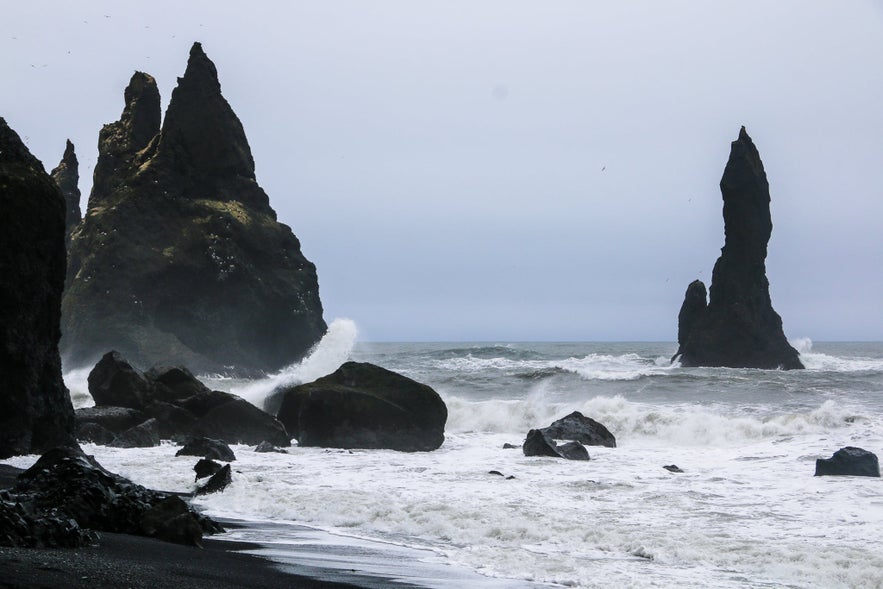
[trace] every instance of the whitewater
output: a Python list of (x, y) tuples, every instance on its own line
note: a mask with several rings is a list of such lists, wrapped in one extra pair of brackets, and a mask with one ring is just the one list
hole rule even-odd
[[(223, 493), (194, 499), (194, 503), (213, 517), (249, 523), (228, 536), (263, 543), (258, 553), (279, 562), (336, 566), (430, 587), (484, 586), (489, 587), (883, 587), (883, 483), (881, 479), (813, 476), (815, 460), (846, 446), (860, 446), (883, 457), (883, 343), (795, 343), (806, 371), (688, 368), (669, 364), (675, 343), (359, 343), (354, 323), (337, 319), (310, 357), (265, 380), (247, 381), (206, 377), (208, 386), (240, 394), (258, 406), (275, 386), (313, 380), (349, 359), (376, 363), (434, 387), (446, 402), (449, 413), (444, 446), (431, 454), (291, 447), (286, 454), (261, 454), (246, 446), (235, 446), (234, 481)], [(617, 448), (589, 447), (589, 463), (526, 456), (504, 444), (520, 445), (528, 429), (545, 426), (576, 409), (606, 425), (617, 438)], [(174, 456), (174, 447), (166, 443), (156, 448), (126, 450), (84, 445), (104, 466), (151, 488), (176, 491), (193, 491), (192, 458)], [(84, 383), (88, 371), (71, 371), (65, 376), (76, 407), (92, 404)], [(25, 467), (37, 457), (18, 457), (6, 462)], [(673, 463), (685, 472), (672, 473), (662, 467)]]

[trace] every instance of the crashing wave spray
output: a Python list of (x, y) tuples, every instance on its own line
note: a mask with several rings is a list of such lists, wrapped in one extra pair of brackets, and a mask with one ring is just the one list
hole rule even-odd
[(259, 408), (263, 409), (265, 400), (277, 387), (295, 385), (312, 381), (333, 372), (349, 359), (357, 338), (357, 328), (355, 322), (349, 319), (339, 318), (333, 321), (323, 337), (303, 360), (284, 368), (278, 373), (263, 379), (251, 382), (239, 387), (233, 387), (230, 392), (243, 398)]

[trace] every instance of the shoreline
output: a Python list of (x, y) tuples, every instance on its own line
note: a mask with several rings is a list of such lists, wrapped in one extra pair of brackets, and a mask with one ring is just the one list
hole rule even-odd
[[(390, 587), (409, 588), (415, 586), (379, 577), (362, 575), (357, 571), (349, 571), (346, 582), (336, 579), (333, 570), (325, 575), (320, 567), (303, 567), (290, 563), (283, 566), (266, 557), (253, 554), (266, 547), (258, 543), (207, 536), (203, 540), (203, 548), (190, 547), (141, 536), (100, 532), (98, 545), (80, 548), (50, 548), (0, 547), (0, 589), (55, 588), (59, 587), (89, 589), (98, 588), (167, 589), (222, 589), (263, 587), (269, 589), (297, 588), (314, 589), (336, 589)], [(0, 463), (0, 490), (13, 486), (22, 469)], [(231, 530), (247, 527), (240, 523), (225, 521), (221, 523)]]

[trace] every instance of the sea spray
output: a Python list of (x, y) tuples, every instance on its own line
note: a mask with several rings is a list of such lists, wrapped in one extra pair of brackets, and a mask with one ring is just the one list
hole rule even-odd
[(266, 397), (277, 388), (283, 386), (290, 386), (312, 381), (333, 372), (349, 359), (356, 341), (358, 332), (355, 322), (345, 318), (337, 318), (331, 324), (323, 337), (304, 359), (283, 369), (278, 373), (262, 379), (239, 386), (233, 386), (230, 391), (263, 410)]

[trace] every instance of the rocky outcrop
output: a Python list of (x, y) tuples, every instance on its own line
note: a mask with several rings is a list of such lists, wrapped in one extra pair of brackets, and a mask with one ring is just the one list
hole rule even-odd
[(136, 366), (183, 363), (197, 372), (252, 373), (276, 370), (303, 357), (325, 332), (315, 266), (302, 255), (299, 242), (289, 227), (278, 222), (267, 195), (256, 182), (252, 155), (242, 125), (222, 95), (215, 67), (198, 43), (193, 46), (184, 76), (179, 79), (160, 129), (160, 99), (154, 78), (136, 72), (125, 92), (125, 106), (120, 121), (104, 126), (99, 137), (99, 158), (85, 218), (73, 233), (69, 256), (68, 283), (63, 302), (62, 352), (70, 366), (93, 364), (108, 349), (117, 349)]
[(709, 299), (706, 305), (705, 285), (697, 280), (689, 285), (679, 316), (678, 339), (679, 349), (676, 355), (683, 366), (720, 366), (741, 368), (794, 369), (803, 368), (796, 350), (788, 344), (783, 331), (781, 318), (772, 308), (765, 266), (767, 246), (772, 231), (769, 186), (759, 154), (751, 139), (742, 126), (738, 139), (732, 143), (730, 155), (720, 185), (724, 203), (725, 243), (713, 270)]
[(835, 452), (830, 459), (816, 459), (815, 476), (831, 476), (835, 475), (846, 476), (857, 476), (880, 477), (880, 473), (878, 457), (873, 453), (858, 447), (845, 447)]
[(195, 436), (218, 439), (228, 443), (258, 444), (267, 441), (277, 446), (290, 446), (290, 436), (281, 423), (275, 418), (233, 394), (211, 390), (197, 379), (184, 367), (156, 367), (145, 373), (135, 368), (118, 353), (113, 351), (105, 354), (88, 376), (89, 391), (96, 403), (95, 407), (76, 410), (79, 440), (96, 442), (107, 439), (105, 433), (96, 429), (96, 425), (112, 433), (116, 438), (109, 445), (127, 447), (158, 445), (160, 439), (187, 439)]
[(277, 417), (301, 446), (311, 446), (345, 448), (383, 448), (404, 451), (429, 451), (437, 449), (444, 441), (444, 429), (447, 418), (447, 409), (442, 399), (431, 387), (375, 365), (367, 363), (346, 362), (336, 372), (312, 382), (282, 390), (282, 401)]
[(228, 463), (211, 476), (205, 484), (197, 488), (193, 495), (201, 495), (210, 494), (222, 491), (232, 483), (232, 474), (230, 465)]
[(51, 176), (60, 190), (65, 204), (65, 234), (69, 240), (73, 230), (81, 220), (80, 199), (81, 195), (78, 184), (79, 180), (78, 162), (73, 143), (68, 139), (63, 156), (58, 166), (51, 171)]
[(550, 438), (557, 440), (569, 440), (579, 442), (580, 444), (602, 446), (614, 448), (617, 444), (614, 435), (602, 424), (576, 411), (554, 422), (549, 426), (540, 430)]
[(59, 351), (61, 296), (65, 278), (65, 257), (64, 202), (55, 183), (37, 159), (33, 157), (15, 132), (0, 117), (0, 267), (0, 458), (22, 454), (39, 453), (61, 444), (74, 444), (74, 415), (70, 397), (62, 379)]
[(541, 456), (585, 461), (590, 460), (589, 452), (579, 442), (573, 441), (563, 444), (559, 446), (554, 439), (543, 430), (537, 429), (532, 429), (528, 433), (522, 447), (524, 456)]
[(79, 546), (95, 542), (98, 537), (89, 531), (103, 531), (147, 536), (184, 544), (199, 545), (204, 534), (224, 531), (215, 522), (193, 511), (179, 498), (147, 489), (107, 470), (77, 448), (55, 448), (46, 453), (29, 469), (21, 474), (12, 490), (0, 492), (0, 520), (11, 513), (15, 516), (12, 529), (4, 527), (0, 542), (7, 545), (42, 546)]

